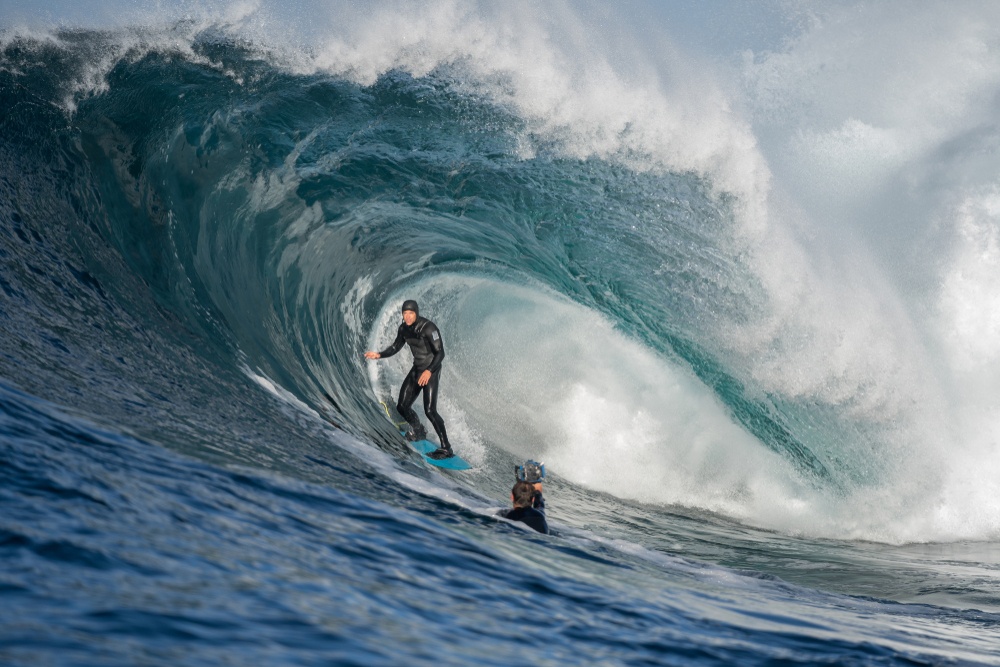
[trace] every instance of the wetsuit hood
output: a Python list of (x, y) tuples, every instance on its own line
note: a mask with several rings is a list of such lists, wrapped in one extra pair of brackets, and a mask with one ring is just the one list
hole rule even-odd
[(415, 300), (406, 300), (402, 305), (401, 311), (405, 311), (409, 310), (412, 311), (419, 316), (419, 306)]

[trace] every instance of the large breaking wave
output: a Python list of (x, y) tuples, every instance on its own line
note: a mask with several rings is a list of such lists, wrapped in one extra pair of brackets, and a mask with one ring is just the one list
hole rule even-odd
[[(748, 55), (741, 67), (742, 98), (707, 64), (585, 41), (584, 19), (564, 10), (467, 8), (440, 2), (424, 8), (394, 7), (373, 18), (345, 15), (305, 44), (282, 44), (255, 29), (253, 10), (221, 22), (189, 19), (161, 28), (7, 33), (0, 70), (3, 111), (0, 219), (9, 242), (0, 281), (6, 295), (4, 376), (35, 393), (137, 430), (173, 446), (226, 460), (268, 465), (289, 455), (243, 433), (276, 428), (260, 415), (275, 402), (323, 415), (363, 448), (400, 452), (379, 402), (393, 395), (405, 362), (367, 365), (360, 352), (386, 342), (403, 298), (415, 298), (444, 331), (448, 353), (441, 406), (460, 450), (479, 466), (483, 484), (500, 484), (516, 457), (543, 457), (556, 475), (579, 487), (647, 503), (710, 509), (750, 524), (810, 535), (904, 541), (997, 537), (998, 523), (995, 393), (998, 371), (996, 174), (995, 156), (979, 156), (973, 146), (997, 135), (987, 116), (998, 81), (990, 61), (945, 91), (931, 66), (912, 76), (903, 64), (882, 74), (917, 96), (936, 91), (943, 99), (915, 119), (906, 98), (867, 104), (832, 73), (803, 89), (796, 78), (845, 53), (850, 28), (805, 31), (780, 54)], [(985, 24), (967, 42), (939, 51), (963, 63), (994, 30)], [(916, 12), (907, 35), (921, 34), (937, 17)], [(981, 169), (951, 169), (973, 153)], [(915, 40), (896, 45), (906, 53), (926, 48)]]

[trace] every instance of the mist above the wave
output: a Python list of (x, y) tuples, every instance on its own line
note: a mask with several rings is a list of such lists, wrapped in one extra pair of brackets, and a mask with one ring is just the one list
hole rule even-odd
[[(800, 219), (786, 216), (807, 265), (790, 273), (811, 278), (798, 292), (787, 268), (787, 253), (759, 253), (762, 275), (772, 274), (778, 296), (764, 321), (774, 328), (742, 351), (753, 376), (767, 390), (839, 406), (862, 419), (887, 425), (879, 449), (892, 449), (901, 464), (882, 504), (886, 529), (908, 539), (991, 538), (999, 532), (1000, 425), (994, 399), (1000, 389), (1000, 324), (996, 312), (1000, 267), (997, 244), (1000, 215), (997, 204), (1000, 73), (1000, 11), (996, 6), (961, 2), (944, 6), (889, 3), (818, 10), (813, 25), (777, 52), (744, 54), (742, 104), (774, 178), (775, 200), (791, 199)], [(797, 348), (782, 342), (799, 339)]]

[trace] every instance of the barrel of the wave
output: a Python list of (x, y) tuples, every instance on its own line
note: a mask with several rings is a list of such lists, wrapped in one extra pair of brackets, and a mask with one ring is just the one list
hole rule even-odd
[[(452, 451), (443, 419), (437, 411), (437, 403), (440, 372), (445, 355), (443, 340), (439, 329), (433, 322), (419, 314), (419, 306), (415, 300), (405, 300), (401, 307), (402, 321), (397, 330), (396, 338), (390, 346), (379, 352), (369, 351), (364, 354), (366, 359), (373, 360), (391, 357), (407, 345), (413, 357), (413, 363), (400, 388), (396, 409), (406, 421), (397, 423), (401, 434), (409, 445), (418, 452), (427, 463), (442, 468), (456, 470), (470, 469), (470, 465)], [(440, 442), (439, 446), (428, 440), (426, 431), (412, 407), (416, 399), (422, 393), (425, 415), (433, 426)], [(392, 419), (387, 405), (383, 404), (387, 415)]]

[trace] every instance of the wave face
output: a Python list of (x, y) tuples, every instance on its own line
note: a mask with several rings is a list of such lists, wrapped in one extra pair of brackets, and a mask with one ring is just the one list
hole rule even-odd
[[(3, 583), (29, 610), (28, 630), (6, 633), (18, 660), (50, 659), (40, 628), (57, 623), (53, 586), (81, 578), (94, 601), (75, 600), (68, 613), (96, 634), (120, 632), (149, 661), (201, 636), (200, 659), (214, 663), (243, 636), (281, 648), (273, 660), (426, 661), (428, 645), (405, 629), (433, 617), (432, 641), (471, 632), (440, 659), (466, 665), (473, 645), (508, 659), (549, 649), (553, 665), (580, 654), (628, 663), (674, 654), (699, 663), (793, 660), (984, 659), (990, 642), (947, 649), (958, 625), (973, 623), (994, 634), (1000, 592), (981, 576), (1000, 532), (993, 391), (997, 373), (995, 159), (978, 156), (978, 169), (955, 166), (997, 132), (978, 115), (996, 81), (982, 72), (952, 84), (953, 105), (929, 104), (924, 116), (902, 111), (907, 99), (859, 103), (886, 80), (908, 82), (905, 67), (889, 65), (870, 82), (821, 71), (833, 52), (846, 69), (879, 55), (844, 44), (857, 25), (848, 13), (805, 18), (781, 52), (749, 54), (739, 64), (739, 87), (675, 43), (666, 56), (624, 19), (555, 7), (475, 8), (438, 4), (328, 11), (276, 48), (266, 6), (168, 22), (165, 27), (6, 32), (0, 55), (0, 193), (4, 484), (13, 509), (0, 548), (15, 572), (46, 572), (51, 584)], [(386, 417), (410, 357), (367, 363), (361, 353), (387, 345), (408, 297), (444, 331), (441, 409), (456, 447), (476, 469), (448, 479), (419, 467)], [(488, 518), (506, 500), (511, 465), (530, 457), (547, 463), (556, 547)], [(532, 590), (544, 616), (574, 619), (536, 636), (517, 621), (518, 590)], [(942, 24), (975, 43), (941, 47), (955, 66), (967, 61), (992, 28), (955, 19)], [(79, 638), (64, 649), (126, 660), (118, 649)], [(970, 564), (950, 589), (936, 582), (953, 559)], [(907, 35), (942, 26), (930, 12), (912, 17)], [(261, 604), (280, 604), (277, 629), (251, 611)], [(362, 607), (364, 623), (333, 610), (331, 599)], [(525, 632), (516, 640), (489, 629), (499, 618)], [(516, 543), (544, 554), (527, 571)], [(152, 624), (166, 628), (148, 643), (141, 636)], [(129, 582), (109, 591), (104, 574)], [(868, 625), (872, 605), (888, 620)], [(828, 640), (849, 630), (857, 643)], [(761, 623), (760, 608), (782, 609)]]

